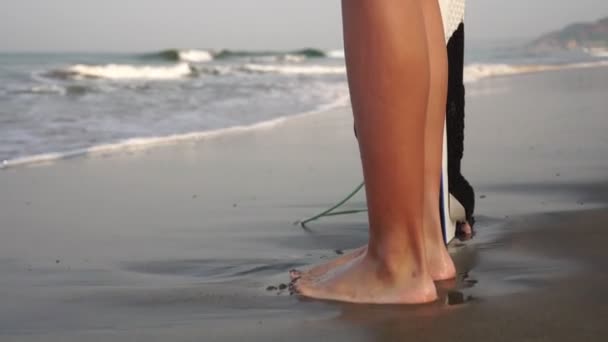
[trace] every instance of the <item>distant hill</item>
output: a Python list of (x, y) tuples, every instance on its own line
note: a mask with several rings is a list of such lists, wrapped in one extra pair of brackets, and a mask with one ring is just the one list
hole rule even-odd
[(529, 44), (529, 48), (534, 51), (539, 52), (561, 50), (573, 50), (577, 49), (590, 50), (608, 50), (608, 16), (595, 22), (587, 23), (576, 23), (568, 26), (561, 30), (546, 34), (540, 37)]

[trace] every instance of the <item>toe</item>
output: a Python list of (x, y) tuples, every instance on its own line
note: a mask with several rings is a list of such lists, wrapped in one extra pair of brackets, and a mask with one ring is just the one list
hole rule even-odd
[(297, 281), (292, 283), (292, 293), (302, 297), (314, 297), (313, 294), (314, 290), (313, 283), (311, 280), (302, 278)]

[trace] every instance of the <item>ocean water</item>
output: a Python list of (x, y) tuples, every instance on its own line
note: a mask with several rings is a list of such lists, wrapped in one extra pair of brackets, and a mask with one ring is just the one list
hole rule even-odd
[[(292, 51), (247, 51), (196, 49), (183, 49), (138, 54), (0, 53), (0, 168), (15, 165), (88, 153), (145, 146), (182, 140), (196, 139), (237, 129), (255, 129), (262, 126), (270, 126), (290, 116), (319, 111), (348, 105), (349, 101), (343, 50), (304, 49)], [(596, 51), (564, 52), (540, 55), (528, 53), (521, 41), (469, 42), (467, 48), (465, 74), (465, 82), (475, 82), (483, 78), (559, 69), (608, 65), (608, 57)]]

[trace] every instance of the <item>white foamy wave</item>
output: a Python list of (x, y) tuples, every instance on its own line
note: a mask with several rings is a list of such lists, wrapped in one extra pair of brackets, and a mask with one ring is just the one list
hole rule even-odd
[(518, 65), (496, 64), (473, 64), (465, 66), (464, 71), (464, 83), (470, 83), (475, 82), (485, 78), (505, 76), (541, 72), (561, 70), (600, 67), (608, 66), (608, 61), (598, 61), (596, 62), (578, 63), (554, 65)]
[(503, 64), (472, 64), (464, 67), (464, 82), (469, 83), (477, 81), (484, 78), (496, 76), (506, 75), (515, 73), (516, 68), (514, 66)]
[(327, 57), (330, 58), (343, 59), (345, 58), (345, 54), (344, 50), (331, 50), (326, 52)]
[(216, 65), (212, 66), (208, 65), (201, 66), (203, 65), (196, 65), (198, 66), (193, 66), (194, 70), (198, 73), (216, 76), (221, 76), (233, 74), (235, 72), (235, 68), (231, 66), (225, 65)]
[(11, 93), (15, 94), (27, 94), (50, 95), (64, 95), (67, 93), (66, 89), (58, 85), (52, 84), (44, 84), (40, 85), (36, 85), (26, 89), (22, 89), (16, 90)]
[(347, 69), (343, 66), (333, 66), (311, 65), (273, 65), (251, 64), (246, 64), (241, 67), (241, 70), (248, 72), (261, 73), (275, 73), (289, 75), (312, 75), (345, 74)]
[(98, 78), (116, 80), (144, 79), (147, 80), (171, 80), (183, 78), (191, 75), (193, 70), (187, 63), (181, 63), (170, 66), (147, 66), (110, 64), (106, 65), (73, 65), (66, 69), (58, 71), (61, 73), (67, 74), (74, 78)]
[(585, 47), (584, 52), (594, 57), (604, 58), (608, 57), (608, 48), (586, 48)]
[(285, 63), (300, 63), (306, 61), (307, 57), (303, 55), (293, 54), (287, 54), (283, 55), (279, 55), (257, 56), (251, 56), (247, 58), (250, 63), (278, 63), (276, 62)]
[(202, 50), (181, 50), (178, 52), (179, 60), (186, 62), (200, 63), (212, 61), (214, 58), (213, 54), (208, 51)]
[(282, 56), (278, 59), (285, 62), (294, 63), (300, 63), (306, 60), (307, 59), (306, 56), (300, 55), (287, 54), (287, 55)]

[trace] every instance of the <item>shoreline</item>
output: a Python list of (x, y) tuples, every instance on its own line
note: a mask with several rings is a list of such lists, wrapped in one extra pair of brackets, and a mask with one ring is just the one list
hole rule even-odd
[(38, 154), (10, 159), (0, 161), (0, 171), (5, 169), (31, 165), (51, 163), (73, 158), (94, 156), (103, 154), (116, 153), (125, 153), (150, 149), (156, 147), (184, 143), (195, 143), (203, 140), (216, 138), (253, 130), (259, 130), (270, 129), (278, 127), (285, 122), (294, 118), (311, 115), (319, 115), (331, 110), (338, 110), (348, 106), (337, 104), (344, 101), (342, 99), (337, 99), (334, 104), (323, 105), (318, 109), (305, 112), (281, 116), (276, 118), (247, 125), (239, 125), (209, 130), (153, 137), (137, 137), (71, 150), (60, 152), (54, 152)]

